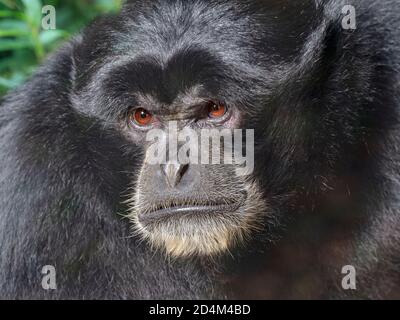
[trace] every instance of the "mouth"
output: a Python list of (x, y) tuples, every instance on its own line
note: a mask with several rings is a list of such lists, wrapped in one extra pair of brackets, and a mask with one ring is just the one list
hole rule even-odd
[(150, 224), (164, 222), (168, 221), (172, 219), (183, 218), (210, 218), (218, 216), (219, 217), (230, 214), (239, 210), (243, 203), (244, 197), (238, 200), (233, 202), (223, 203), (213, 203), (202, 205), (195, 205), (179, 204), (179, 203), (169, 206), (162, 205), (157, 206), (154, 210), (144, 213), (139, 214), (139, 219), (142, 224)]
[(134, 224), (134, 231), (153, 246), (165, 249), (168, 254), (174, 257), (216, 255), (226, 252), (232, 246), (248, 238), (252, 230), (257, 227), (259, 222), (257, 214), (248, 203), (251, 195), (246, 190), (227, 197), (221, 197), (217, 199), (197, 198), (186, 199), (169, 198), (165, 201), (158, 199), (146, 199), (146, 206), (142, 205), (145, 199), (136, 199), (141, 202), (141, 211), (137, 212), (132, 217)]

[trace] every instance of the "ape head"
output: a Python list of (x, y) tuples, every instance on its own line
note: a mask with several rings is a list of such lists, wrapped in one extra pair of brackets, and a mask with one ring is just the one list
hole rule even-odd
[[(87, 28), (80, 38), (76, 38), (74, 53), (74, 108), (86, 116), (98, 119), (103, 125), (119, 132), (125, 139), (127, 148), (131, 148), (142, 160), (132, 171), (132, 191), (129, 197), (130, 210), (128, 214), (132, 221), (136, 232), (157, 248), (163, 248), (172, 256), (215, 256), (243, 244), (261, 230), (266, 234), (269, 226), (283, 223), (290, 207), (295, 207), (301, 194), (313, 194), (324, 189), (344, 147), (337, 137), (347, 135), (349, 144), (354, 136), (352, 118), (337, 114), (315, 103), (320, 100), (323, 91), (317, 84), (324, 76), (316, 58), (321, 52), (312, 50), (312, 45), (323, 42), (327, 35), (320, 32), (323, 8), (314, 1), (280, 1), (179, 1), (129, 2), (118, 16), (101, 19)], [(180, 129), (189, 128), (199, 133), (203, 129), (254, 129), (255, 169), (247, 174), (239, 174), (239, 165), (178, 163), (168, 160), (160, 164), (149, 164), (151, 145), (147, 138), (148, 133), (155, 129), (166, 131), (172, 121)], [(329, 101), (331, 92), (325, 91), (324, 95)], [(329, 62), (323, 60), (325, 69)]]

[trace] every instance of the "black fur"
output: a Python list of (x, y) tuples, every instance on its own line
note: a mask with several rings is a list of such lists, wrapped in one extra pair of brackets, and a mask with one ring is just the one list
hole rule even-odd
[[(256, 1), (169, 0), (165, 1), (130, 1), (119, 15), (97, 20), (49, 59), (26, 84), (6, 97), (0, 110), (0, 298), (79, 298), (83, 299), (196, 298), (400, 298), (400, 224), (399, 135), (400, 13), (396, 0), (372, 1), (354, 1), (357, 14), (357, 30), (343, 30), (341, 25), (343, 1), (280, 0)], [(140, 146), (132, 144), (120, 132), (118, 120), (134, 102), (133, 90), (151, 94), (167, 105), (180, 92), (194, 84), (202, 84), (207, 93), (241, 107), (245, 117), (243, 127), (256, 129), (256, 180), (261, 184), (276, 223), (255, 235), (250, 243), (230, 255), (213, 260), (197, 259), (171, 261), (130, 235), (130, 222), (120, 216), (128, 211), (124, 204), (143, 157)], [(357, 291), (345, 291), (340, 288), (342, 265), (354, 265), (358, 272)], [(57, 291), (42, 290), (40, 269), (45, 265), (55, 265), (57, 272)], [(130, 69), (128, 61), (142, 62)]]

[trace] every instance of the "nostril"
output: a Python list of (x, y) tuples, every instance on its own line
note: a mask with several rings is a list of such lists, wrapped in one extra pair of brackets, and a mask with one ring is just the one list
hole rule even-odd
[(166, 179), (167, 184), (171, 187), (176, 187), (181, 180), (181, 179), (187, 171), (189, 166), (188, 164), (166, 163), (168, 164), (165, 164), (161, 165), (161, 169)]

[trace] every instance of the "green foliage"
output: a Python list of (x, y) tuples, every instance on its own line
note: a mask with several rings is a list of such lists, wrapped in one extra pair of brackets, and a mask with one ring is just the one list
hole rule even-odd
[[(14, 88), (22, 83), (36, 69), (37, 65), (41, 63), (45, 57), (73, 34), (79, 31), (84, 26), (98, 15), (118, 11), (121, 5), (122, 0), (0, 0), (0, 96), (9, 90)], [(44, 5), (53, 5), (56, 10), (56, 30), (43, 30), (42, 25), (42, 19), (45, 15), (41, 12)]]

